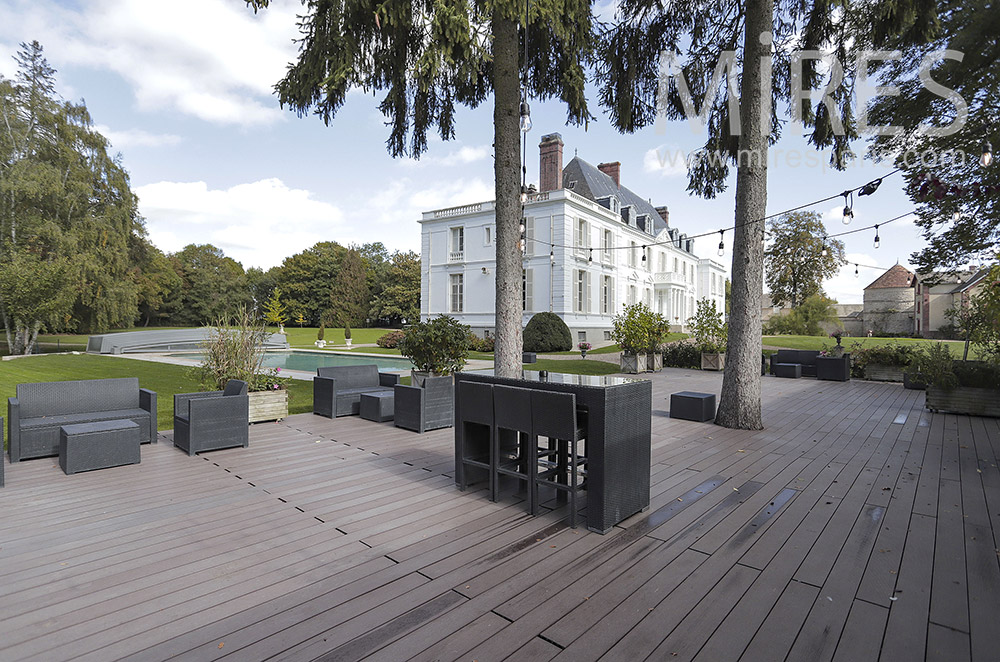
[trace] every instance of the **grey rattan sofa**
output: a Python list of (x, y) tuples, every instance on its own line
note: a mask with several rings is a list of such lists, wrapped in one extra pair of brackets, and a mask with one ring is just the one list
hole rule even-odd
[(394, 426), (422, 433), (426, 431), (454, 426), (454, 382), (451, 376), (425, 378), (423, 388), (418, 386), (396, 385), (394, 389)]
[(375, 364), (370, 365), (322, 367), (317, 369), (317, 375), (313, 381), (313, 394), (314, 406), (313, 413), (330, 418), (351, 415), (358, 415), (360, 411), (360, 394), (381, 391), (392, 392), (392, 387), (398, 383), (399, 375), (379, 372)]
[(18, 384), (16, 397), (8, 399), (8, 423), (10, 461), (59, 455), (60, 428), (64, 425), (113, 420), (132, 420), (140, 427), (140, 443), (156, 443), (156, 392), (140, 388), (137, 377), (106, 379)]
[(249, 447), (249, 400), (247, 382), (229, 379), (223, 391), (182, 394), (174, 394), (174, 445), (192, 455), (204, 451), (236, 447)]

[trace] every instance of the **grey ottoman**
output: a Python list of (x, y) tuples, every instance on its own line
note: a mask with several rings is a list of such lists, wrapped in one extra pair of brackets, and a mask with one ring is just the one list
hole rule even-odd
[(705, 422), (711, 420), (715, 417), (716, 403), (714, 394), (685, 391), (671, 394), (670, 399), (670, 417), (675, 418), (700, 422)]
[(802, 375), (802, 364), (780, 363), (776, 363), (773, 368), (773, 374), (778, 377), (787, 378), (800, 378)]
[(522, 352), (522, 363), (537, 363), (537, 357), (535, 352)]
[(60, 431), (59, 462), (62, 469), (67, 474), (131, 464), (140, 463), (140, 441), (139, 426), (131, 420), (112, 420), (61, 426)]
[(378, 422), (383, 422), (393, 420), (394, 416), (394, 392), (376, 392), (374, 393), (362, 393), (360, 397), (360, 415), (362, 419)]

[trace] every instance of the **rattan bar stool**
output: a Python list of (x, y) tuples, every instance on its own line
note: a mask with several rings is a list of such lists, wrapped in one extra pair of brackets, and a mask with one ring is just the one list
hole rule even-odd
[(545, 437), (549, 440), (545, 446), (536, 441), (536, 466), (533, 472), (531, 503), (537, 510), (539, 486), (547, 486), (569, 495), (570, 515), (570, 526), (575, 529), (578, 509), (577, 500), (581, 485), (581, 480), (586, 478), (586, 455), (580, 452), (580, 445), (584, 442), (585, 424), (581, 425), (580, 416), (586, 414), (577, 411), (575, 394), (536, 390), (531, 390), (532, 434), (538, 437)]
[(470, 480), (470, 470), (481, 475), (485, 474), (489, 482), (491, 499), (495, 500), (494, 435), (493, 385), (475, 382), (461, 381), (458, 386), (458, 394), (462, 417), (461, 448), (462, 473), (459, 488), (464, 491), (468, 485), (475, 481)]
[(495, 454), (493, 460), (496, 475), (493, 481), (497, 494), (492, 495), (494, 500), (498, 497), (501, 476), (511, 476), (523, 481), (527, 496), (529, 513), (535, 513), (534, 492), (532, 488), (533, 474), (537, 467), (535, 460), (536, 448), (536, 436), (532, 433), (531, 399), (532, 389), (497, 385), (493, 388), (494, 428), (493, 434)]

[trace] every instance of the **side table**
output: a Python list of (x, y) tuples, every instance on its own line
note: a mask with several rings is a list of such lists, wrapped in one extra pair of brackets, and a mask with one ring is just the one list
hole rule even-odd
[(362, 393), (360, 397), (360, 415), (362, 419), (378, 422), (383, 422), (393, 420), (394, 416), (394, 392), (375, 392), (373, 393)]

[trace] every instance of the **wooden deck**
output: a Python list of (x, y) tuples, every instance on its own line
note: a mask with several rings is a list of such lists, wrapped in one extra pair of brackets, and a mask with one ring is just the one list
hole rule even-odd
[(460, 660), (587, 660), (822, 661), (997, 660), (1000, 647), (1000, 471), (1000, 424), (994, 419), (932, 414), (923, 410), (923, 393), (891, 384), (764, 378), (766, 430), (748, 433), (666, 418), (670, 391), (719, 389), (720, 375), (670, 369), (654, 376), (652, 507), (604, 536), (566, 527), (563, 508), (531, 519), (516, 496), (491, 504), (484, 490), (461, 492), (454, 485), (451, 429), (421, 435), (353, 417), (330, 420), (306, 414), (252, 427), (250, 448), (219, 451), (192, 458), (173, 448), (165, 435), (136, 465), (66, 476), (53, 458), (8, 465), (0, 500), (0, 660)]

